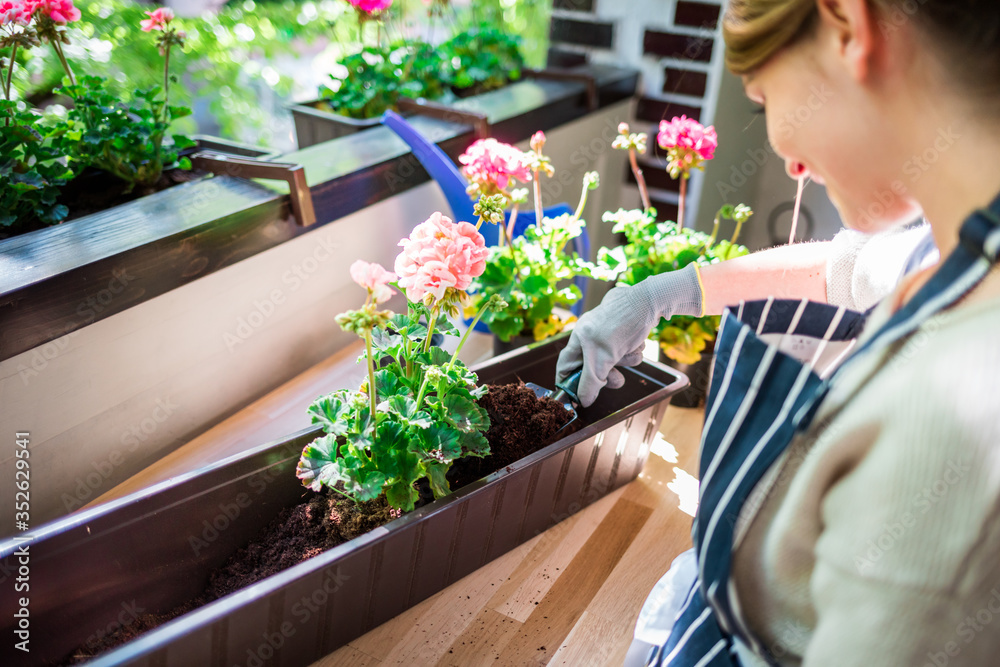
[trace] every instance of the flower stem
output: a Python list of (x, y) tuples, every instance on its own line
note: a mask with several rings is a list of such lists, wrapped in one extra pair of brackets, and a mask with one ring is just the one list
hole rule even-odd
[(62, 50), (60, 42), (54, 38), (51, 43), (65, 71), (69, 78), (72, 85), (76, 85), (75, 77), (65, 56)]
[(636, 179), (645, 212), (651, 208), (651, 204), (646, 183), (642, 171), (637, 162), (636, 152), (634, 148), (629, 148), (629, 154), (630, 164), (634, 175)]
[(374, 373), (374, 362), (372, 354), (372, 333), (370, 329), (365, 329), (366, 356), (368, 376), (369, 380), (369, 396), (371, 416), (377, 427), (376, 406), (376, 389)]
[(425, 376), (421, 384), (416, 401), (416, 405), (415, 412), (419, 411), (429, 383), (429, 377)]
[(533, 184), (534, 204), (536, 219), (536, 224), (540, 228), (543, 218), (543, 208), (541, 198), (541, 187), (538, 170), (533, 170)]
[(166, 120), (169, 90), (169, 74), (170, 52), (171, 46), (169, 42), (165, 45), (164, 54), (164, 103), (163, 114), (164, 120)]
[(431, 340), (438, 315), (437, 309), (435, 307), (431, 312), (431, 318), (428, 324), (428, 330), (426, 338), (424, 342), (423, 351), (428, 353), (431, 346)]
[(579, 201), (578, 206), (574, 214), (574, 220), (579, 220), (582, 215), (587, 201), (589, 189), (585, 184), (581, 193), (581, 197)]
[(714, 220), (714, 224), (712, 233), (709, 240), (706, 245), (706, 249), (710, 247), (715, 243), (720, 225), (720, 216), (718, 212)]
[(469, 335), (473, 330), (489, 306), (489, 300), (480, 309), (472, 321), (461, 339), (454, 353), (447, 366), (447, 370), (451, 370), (455, 362)]
[(15, 42), (12, 47), (6, 81), (4, 83), (4, 89), (5, 99), (10, 100), (10, 91), (13, 74), (14, 64), (18, 46), (19, 45)]
[(686, 197), (686, 190), (687, 180), (683, 173), (680, 178), (679, 208), (677, 224), (678, 226), (678, 230), (684, 230), (684, 225), (685, 201)]
[(519, 205), (515, 203), (512, 207), (511, 212), (510, 220), (507, 224), (507, 232), (508, 238), (512, 238), (516, 223), (519, 211)]
[(413, 372), (413, 363), (411, 357), (412, 348), (411, 347), (411, 341), (408, 335), (404, 337), (404, 345), (405, 367), (406, 375), (407, 379), (412, 378)]
[[(733, 236), (731, 240), (731, 245), (735, 246), (740, 233), (743, 222), (738, 220), (735, 228)], [(727, 256), (728, 258), (728, 253)]]

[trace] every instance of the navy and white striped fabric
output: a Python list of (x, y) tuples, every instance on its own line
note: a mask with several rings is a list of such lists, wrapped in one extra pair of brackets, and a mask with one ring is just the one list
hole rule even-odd
[[(914, 331), (922, 322), (961, 299), (989, 272), (1000, 250), (1000, 196), (988, 210), (976, 212), (963, 223), (958, 246), (925, 286), (825, 381), (813, 369), (828, 343), (857, 338), (865, 320), (862, 314), (824, 304), (802, 301), (770, 300), (745, 304), (724, 314), (717, 341), (714, 374), (708, 398), (700, 455), (700, 503), (692, 528), (699, 573), (678, 614), (666, 644), (652, 649), (646, 665), (678, 667), (740, 667), (733, 640), (737, 637), (769, 664), (776, 664), (764, 646), (747, 628), (732, 591), (729, 575), (737, 520), (751, 491), (789, 445), (796, 431), (806, 428), (839, 372), (860, 356), (885, 347)], [(822, 341), (803, 363), (760, 337), (767, 334), (785, 334)]]

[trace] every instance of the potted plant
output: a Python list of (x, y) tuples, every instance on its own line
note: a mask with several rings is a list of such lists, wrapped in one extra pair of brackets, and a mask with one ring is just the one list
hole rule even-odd
[[(523, 153), (515, 147), (491, 139), (477, 141), (459, 159), (470, 182), (469, 194), (484, 196), (495, 208), (487, 214), (491, 221), (504, 222), (504, 209), (511, 207), (509, 220), (501, 225), (500, 243), (490, 251), (485, 270), (473, 283), (474, 311), (497, 295), (505, 302), (506, 307), (486, 312), (482, 319), (494, 336), (494, 352), (498, 354), (529, 342), (541, 341), (562, 331), (576, 317), (567, 311), (582, 299), (582, 290), (575, 280), (592, 277), (594, 266), (571, 248), (572, 244), (584, 234), (585, 222), (581, 217), (590, 191), (599, 186), (597, 172), (586, 173), (579, 203), (574, 212), (551, 217), (545, 216), (541, 198), (541, 176), (553, 177), (555, 169), (544, 152), (545, 134), (538, 131), (531, 137), (529, 153)], [(517, 236), (513, 232), (517, 224), (519, 206), (527, 200), (527, 190), (517, 188), (518, 181), (533, 184), (535, 223), (530, 224)]]
[(524, 67), (524, 59), (519, 38), (491, 24), (485, 22), (471, 28), (457, 32), (453, 37), (440, 45), (441, 59), (450, 64), (451, 77), (449, 82), (452, 90), (459, 97), (471, 96), (499, 88), (521, 78)]
[[(712, 234), (707, 234), (683, 227), (683, 215), (686, 192), (684, 185), (692, 169), (703, 168), (703, 163), (713, 157), (717, 141), (714, 130), (682, 116), (661, 124), (657, 143), (668, 152), (668, 169), (673, 177), (682, 179), (678, 221), (657, 222), (656, 210), (650, 206), (644, 180), (635, 155), (646, 151), (646, 133), (631, 133), (627, 124), (622, 123), (613, 147), (629, 152), (630, 160), (645, 208), (604, 213), (603, 221), (613, 223), (613, 231), (624, 235), (627, 243), (613, 248), (600, 248), (598, 256), (599, 273), (617, 280), (620, 284), (633, 285), (652, 275), (681, 269), (692, 263), (706, 265), (748, 254), (750, 250), (737, 243), (742, 226), (754, 212), (746, 205), (725, 205), (716, 213)], [(690, 388), (672, 399), (674, 404), (684, 407), (695, 407), (704, 403), (712, 361), (712, 353), (719, 324), (718, 316), (693, 317), (676, 316), (668, 320), (661, 320), (649, 336), (658, 343), (662, 361), (684, 372), (692, 381)], [(731, 239), (717, 240), (722, 219), (736, 222)]]
[[(340, 326), (363, 337), (368, 380), (356, 393), (341, 389), (321, 398), (309, 408), (315, 423), (321, 423), (327, 435), (306, 446), (298, 467), (298, 477), (315, 492), (327, 487), (358, 502), (382, 498), (397, 511), (412, 511), (418, 498), (416, 482), (425, 478), (436, 499), (451, 493), (446, 478), (452, 462), (463, 456), (486, 456), (490, 448), (483, 433), (491, 425), (486, 411), (475, 402), (486, 395), (486, 388), (477, 386), (477, 377), (457, 358), (468, 332), (451, 355), (433, 343), (433, 333), (458, 334), (446, 315), (459, 313), (467, 298), (465, 290), (484, 267), (487, 250), (483, 237), (471, 223), (454, 222), (437, 212), (400, 243), (404, 248), (396, 260), (397, 277), (380, 266), (358, 261), (350, 268), (353, 279), (367, 289), (368, 299), (361, 309), (338, 315)], [(394, 294), (388, 284), (396, 280), (407, 296), (407, 315), (397, 315), (377, 308)], [(483, 303), (477, 316), (505, 305), (498, 296)]]
[[(550, 419), (514, 423), (512, 412), (484, 409), (483, 398), (509, 391), (524, 395), (520, 378), (550, 384), (565, 337), (500, 357), (474, 370), (429, 342), (432, 332), (457, 333), (444, 317), (462, 306), (465, 286), (485, 267), (486, 244), (471, 223), (453, 223), (437, 213), (405, 239), (393, 273), (361, 261), (352, 266), (352, 275), (369, 296), (362, 308), (340, 315), (340, 324), (365, 338), (367, 379), (357, 391), (339, 391), (320, 398), (310, 408), (316, 427), (119, 501), (76, 515), (0, 545), (0, 565), (9, 566), (28, 548), (32, 565), (31, 653), (3, 646), (4, 664), (33, 664), (62, 659), (75, 648), (90, 652), (105, 641), (98, 631), (121, 613), (122, 600), (150, 614), (118, 623), (127, 638), (143, 626), (165, 624), (99, 658), (98, 665), (147, 664), (161, 660), (208, 664), (211, 655), (228, 664), (257, 654), (262, 644), (287, 665), (306, 665), (633, 479), (641, 470), (669, 395), (685, 383), (682, 377), (652, 363), (628, 370), (625, 388), (607, 393), (580, 414), (576, 431), (559, 431), (567, 416), (561, 405), (538, 401)], [(452, 493), (448, 468), (460, 455), (493, 455), (484, 433), (533, 452), (505, 463), (483, 479), (474, 466), (465, 485)], [(246, 567), (276, 544), (289, 526), (305, 528), (292, 552), (246, 576)], [(409, 297), (406, 316), (379, 309), (390, 296), (392, 280)], [(17, 631), (16, 600), (4, 598), (0, 606)], [(326, 491), (303, 503), (301, 484)], [(347, 540), (326, 550), (332, 530)], [(419, 479), (425, 479), (428, 496), (422, 506)], [(345, 525), (370, 527), (389, 522), (360, 534)], [(548, 445), (538, 437), (546, 431), (558, 441)], [(496, 295), (483, 308), (503, 307)], [(66, 594), (87, 585), (87, 595)], [(237, 578), (251, 587), (234, 591)]]
[[(295, 121), (298, 144), (301, 148), (349, 134), (377, 125), (382, 114), (387, 110), (399, 111), (400, 99), (440, 101), (482, 93), (520, 79), (524, 64), (519, 39), (488, 23), (480, 23), (460, 30), (440, 44), (431, 43), (431, 39), (403, 38), (384, 43), (381, 29), (392, 6), (392, 0), (349, 0), (357, 12), (360, 50), (344, 57), (339, 61), (329, 83), (321, 87), (319, 99), (289, 106)], [(446, 0), (437, 0), (428, 7), (429, 33), (433, 33), (433, 19), (444, 14), (444, 6), (451, 6)], [(368, 43), (365, 38), (365, 27), (371, 24), (379, 26), (374, 42)]]
[[(182, 47), (187, 34), (176, 26), (172, 12), (164, 8), (148, 11), (140, 30), (154, 33), (163, 66), (162, 85), (136, 92), (135, 100), (125, 104), (109, 91), (104, 78), (86, 75), (77, 77), (62, 49), (68, 41), (66, 26), (81, 16), (70, 0), (12, 0), (0, 26), (0, 46), (10, 49), (2, 84), (3, 125), (0, 129), (0, 171), (5, 177), (0, 185), (0, 238), (83, 216), (201, 176), (191, 172), (190, 156), (201, 144), (183, 134), (168, 134), (173, 122), (190, 114), (186, 107), (170, 105), (170, 85), (178, 79), (170, 70), (171, 49)], [(38, 46), (43, 42), (50, 44), (64, 71), (64, 85), (54, 91), (70, 101), (70, 108), (45, 113), (28, 107), (25, 102), (12, 99), (11, 90), (18, 51)], [(208, 140), (217, 151), (223, 145), (217, 140)]]

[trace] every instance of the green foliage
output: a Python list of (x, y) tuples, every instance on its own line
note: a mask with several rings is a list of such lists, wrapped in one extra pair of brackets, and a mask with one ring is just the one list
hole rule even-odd
[(68, 145), (70, 156), (79, 163), (96, 167), (117, 177), (127, 184), (126, 193), (136, 186), (149, 187), (155, 185), (165, 167), (191, 168), (186, 157), (178, 160), (177, 150), (195, 145), (193, 141), (181, 135), (173, 135), (173, 142), (164, 146), (164, 137), (172, 122), (190, 114), (190, 110), (184, 107), (164, 106), (161, 89), (157, 87), (144, 91), (136, 91), (132, 104), (123, 104), (109, 91), (103, 78), (92, 76), (82, 76), (76, 85), (68, 85), (56, 91), (73, 100), (73, 106), (67, 113), (68, 122), (83, 129), (80, 141)]
[(57, 118), (40, 119), (37, 113), (27, 110), (23, 102), (0, 100), (0, 155), (0, 238), (32, 230), (41, 226), (60, 223), (68, 214), (68, 209), (57, 201), (61, 186), (73, 178), (78, 166), (66, 159), (67, 147), (80, 135), (70, 122)]
[[(258, 101), (258, 88), (269, 85), (280, 97), (290, 95), (293, 81), (269, 62), (288, 56), (298, 57), (303, 46), (321, 40), (345, 40), (352, 29), (342, 15), (354, 18), (349, 3), (332, 0), (317, 2), (282, 0), (257, 4), (251, 0), (226, 4), (217, 14), (208, 14), (195, 19), (177, 19), (186, 30), (185, 48), (171, 51), (171, 70), (186, 73), (181, 85), (171, 88), (171, 101), (190, 108), (197, 97), (205, 99), (224, 136), (239, 138), (252, 130), (268, 132), (272, 118)], [(67, 26), (66, 33), (74, 46), (67, 48), (67, 56), (74, 65), (86, 61), (85, 72), (107, 79), (110, 92), (126, 104), (134, 101), (136, 90), (147, 90), (162, 83), (162, 59), (153, 40), (138, 27), (150, 5), (124, 0), (80, 0), (75, 3), (83, 17)], [(21, 98), (37, 103), (48, 100), (63, 78), (63, 70), (51, 48), (18, 52), (19, 67), (15, 68), (14, 87)], [(183, 120), (173, 130), (192, 133), (198, 129), (190, 118)]]
[(386, 45), (366, 46), (358, 52), (342, 58), (331, 78), (331, 83), (321, 88), (322, 103), (319, 108), (356, 119), (375, 118), (396, 105), (400, 97), (438, 99), (449, 95), (449, 86), (460, 88), (475, 88), (477, 92), (494, 89), (520, 77), (524, 62), (519, 50), (519, 40), (490, 25), (481, 25), (460, 32), (444, 43), (436, 47), (419, 40), (398, 40)]
[(512, 81), (520, 79), (525, 62), (520, 48), (521, 39), (487, 22), (478, 26), (459, 32), (439, 47), (440, 56), (450, 67), (452, 73), (450, 84), (458, 89), (470, 89), (476, 93), (497, 89)]
[(553, 311), (555, 307), (569, 308), (582, 297), (576, 285), (566, 282), (578, 276), (592, 276), (594, 266), (566, 247), (582, 233), (585, 223), (574, 215), (565, 214), (555, 218), (544, 218), (541, 226), (531, 225), (508, 246), (492, 248), (483, 274), (474, 281), (470, 291), (474, 294), (473, 306), (465, 312), (467, 316), (479, 310), (496, 294), (508, 303), (506, 308), (484, 313), (482, 320), (498, 338), (506, 342), (516, 335), (531, 335), (537, 340), (543, 340), (561, 331), (573, 318), (562, 319)]
[(548, 32), (552, 7), (552, 0), (472, 0), (469, 17), (470, 25), (485, 23), (496, 26), (506, 34), (519, 36), (522, 41), (522, 51), (525, 61), (535, 67), (543, 67), (546, 61), (548, 45)]
[[(427, 344), (428, 328), (420, 320), (434, 320), (425, 305), (409, 303), (407, 314), (383, 318), (371, 334), (373, 372), (375, 415), (371, 410), (372, 399), (370, 383), (366, 381), (358, 391), (338, 390), (317, 400), (308, 409), (314, 423), (321, 424), (327, 434), (305, 447), (296, 472), (306, 486), (318, 492), (324, 485), (358, 501), (374, 499), (384, 492), (391, 506), (407, 511), (412, 510), (418, 497), (415, 481), (426, 477), (436, 498), (450, 493), (445, 476), (453, 461), (463, 456), (488, 456), (490, 447), (483, 434), (490, 426), (489, 416), (475, 401), (486, 393), (486, 387), (477, 387), (477, 375), (441, 348)], [(446, 321), (436, 329), (449, 336), (459, 332)], [(360, 360), (369, 363), (367, 351)]]
[[(634, 285), (653, 275), (681, 269), (692, 263), (706, 265), (748, 254), (748, 249), (729, 240), (715, 241), (718, 225), (711, 236), (688, 228), (679, 229), (674, 222), (657, 222), (655, 210), (622, 210), (604, 213), (603, 221), (613, 223), (613, 232), (624, 234), (629, 243), (613, 248), (600, 248), (595, 275), (609, 279), (617, 278), (619, 284)], [(650, 338), (657, 340), (666, 355), (679, 363), (692, 364), (699, 360), (702, 352), (714, 342), (720, 319), (714, 316), (698, 317), (677, 316), (669, 320), (663, 320), (653, 329)], [(748, 207), (741, 205), (720, 211), (720, 217), (729, 217), (741, 225), (753, 214)]]
[(353, 118), (361, 119), (378, 117), (388, 109), (394, 107), (400, 97), (436, 99), (443, 95), (449, 76), (447, 65), (434, 47), (422, 41), (394, 42), (387, 46), (366, 46), (358, 53), (350, 55), (341, 60), (337, 70), (331, 77), (332, 83), (320, 90), (326, 104), (321, 108)]

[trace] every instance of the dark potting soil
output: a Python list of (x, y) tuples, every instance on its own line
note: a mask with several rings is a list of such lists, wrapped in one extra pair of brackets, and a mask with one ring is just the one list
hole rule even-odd
[[(332, 493), (314, 494), (308, 501), (282, 511), (257, 537), (231, 557), (224, 565), (211, 573), (207, 587), (200, 596), (164, 614), (147, 613), (103, 637), (93, 639), (73, 652), (63, 664), (70, 665), (87, 661), (181, 615), (295, 565), (397, 518), (400, 514), (385, 502), (384, 496), (372, 501), (357, 503)], [(503, 468), (547, 445), (571, 416), (560, 403), (549, 399), (539, 399), (524, 383), (491, 386), (479, 403), (489, 414), (491, 426), (486, 435), (492, 454), (486, 457), (461, 459), (454, 463), (447, 476), (453, 491)], [(430, 502), (429, 494), (421, 493), (422, 502)]]
[(502, 385), (491, 385), (488, 392), (479, 402), (480, 406), (487, 410), (491, 425), (485, 436), (490, 443), (491, 455), (482, 458), (468, 457), (454, 462), (447, 476), (450, 486), (454, 490), (473, 482), (493, 472), (500, 470), (540, 449), (551, 442), (553, 437), (572, 416), (561, 404), (549, 398), (539, 399), (532, 390), (522, 383)]

